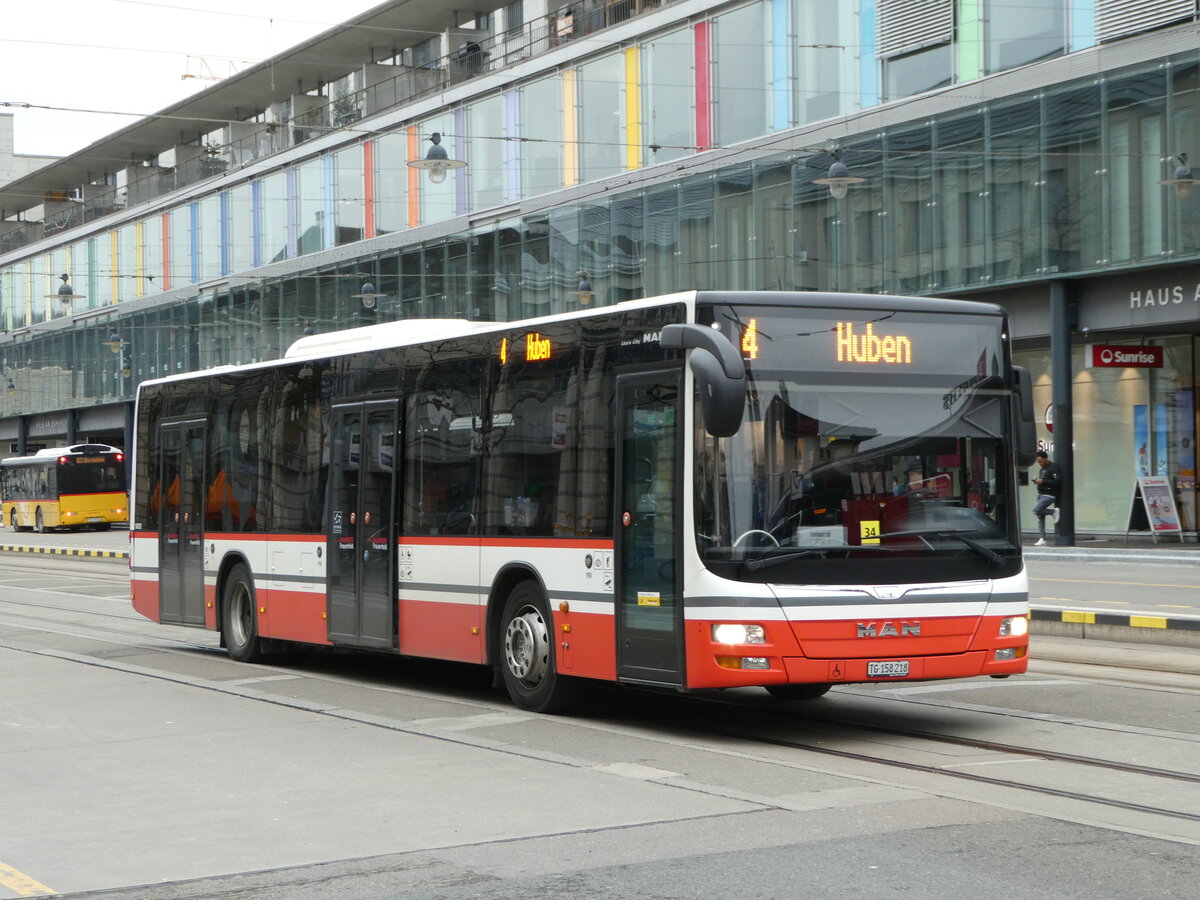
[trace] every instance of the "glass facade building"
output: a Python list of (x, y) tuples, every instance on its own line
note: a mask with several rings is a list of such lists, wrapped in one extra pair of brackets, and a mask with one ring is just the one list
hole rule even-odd
[[(1112, 5), (1103, 0), (913, 2), (759, 0), (712, 5), (685, 20), (656, 2), (620, 25), (622, 40), (563, 46), (415, 108), (403, 107), (270, 158), (240, 175), (233, 171), (0, 256), (1, 383), (0, 438), (36, 440), (38, 421), (69, 434), (84, 409), (126, 405), (140, 381), (183, 371), (274, 358), (300, 335), (406, 318), (447, 317), (505, 320), (691, 289), (825, 290), (971, 297), (1012, 304), (1017, 354), (1050, 400), (1045, 290), (1051, 280), (1080, 286), (1075, 378), (1078, 527), (1101, 532), (1126, 529), (1140, 437), (1145, 435), (1147, 473), (1174, 476), (1187, 530), (1195, 530), (1195, 392), (1200, 304), (1190, 293), (1200, 255), (1200, 192), (1165, 184), (1184, 152), (1200, 153), (1200, 53), (1169, 15), (1146, 34), (1113, 34)], [(1092, 370), (1084, 363), (1088, 343), (1164, 346), (1167, 364), (1155, 370)], [(436, 185), (407, 163), (423, 155), (435, 131), (451, 157), (467, 163)], [(1184, 301), (1135, 306), (1126, 321), (1099, 308), (1109, 302), (1130, 310), (1130, 278), (1142, 278), (1148, 292), (1179, 283)], [(822, 182), (836, 152), (861, 182), (836, 199)], [(66, 306), (56, 295), (65, 272), (79, 297)], [(361, 301), (367, 283), (380, 295), (372, 310)]]

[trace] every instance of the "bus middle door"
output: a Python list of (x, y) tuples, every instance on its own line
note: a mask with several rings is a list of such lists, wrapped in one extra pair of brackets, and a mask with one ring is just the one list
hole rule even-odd
[(328, 638), (337, 645), (390, 649), (396, 645), (396, 474), (398, 470), (400, 442), (397, 398), (379, 401), (334, 405), (333, 410), (327, 510)]
[(203, 551), (204, 467), (207, 425), (204, 419), (161, 425), (158, 507), (162, 512), (160, 524), (160, 622), (196, 625), (204, 625), (204, 558)]

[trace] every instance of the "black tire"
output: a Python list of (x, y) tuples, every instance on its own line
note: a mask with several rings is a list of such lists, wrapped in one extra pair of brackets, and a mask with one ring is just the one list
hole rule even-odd
[(18, 517), (17, 510), (11, 507), (9, 521), (10, 526), (14, 532), (20, 531), (21, 527), (18, 523)]
[(562, 712), (572, 704), (579, 692), (576, 680), (557, 672), (554, 628), (547, 601), (539, 587), (533, 581), (524, 581), (517, 585), (508, 596), (503, 610), (499, 647), (499, 664), (507, 691), (516, 707), (529, 711), (551, 714)]
[(34, 531), (39, 534), (45, 534), (47, 529), (45, 527), (42, 510), (38, 507), (35, 512), (35, 520)]
[(240, 662), (251, 663), (261, 662), (265, 656), (257, 628), (257, 611), (252, 577), (244, 564), (239, 563), (232, 568), (224, 584), (221, 607), (222, 621), (222, 631), (226, 648), (231, 658)]
[(780, 684), (764, 686), (772, 697), (780, 701), (790, 701), (813, 700), (822, 697), (831, 689), (832, 685), (827, 683), (808, 683), (804, 684)]
[(108, 531), (111, 527), (110, 523), (97, 523), (92, 526), (95, 531)]

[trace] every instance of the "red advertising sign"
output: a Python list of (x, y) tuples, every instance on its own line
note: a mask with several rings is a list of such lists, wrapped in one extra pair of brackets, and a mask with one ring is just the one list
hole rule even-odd
[(1090, 367), (1153, 368), (1162, 368), (1164, 364), (1164, 352), (1162, 346), (1110, 345), (1091, 345)]

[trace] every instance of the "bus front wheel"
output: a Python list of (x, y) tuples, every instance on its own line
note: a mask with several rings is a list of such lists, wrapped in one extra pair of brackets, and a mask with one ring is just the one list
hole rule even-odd
[(502, 641), (500, 666), (507, 690), (514, 704), (521, 709), (543, 713), (557, 713), (567, 708), (575, 698), (578, 689), (575, 680), (557, 672), (553, 622), (547, 601), (539, 587), (533, 581), (524, 581), (516, 586), (506, 599), (502, 619)]
[(239, 563), (229, 572), (222, 594), (222, 628), (225, 645), (230, 657), (240, 662), (255, 663), (263, 660), (262, 642), (258, 635), (256, 606), (252, 578), (246, 566)]

